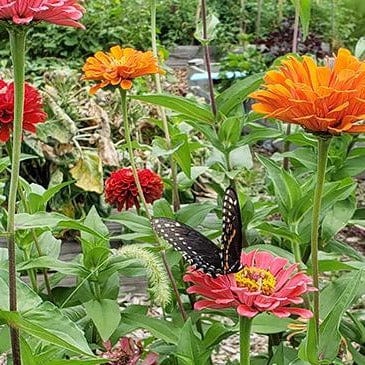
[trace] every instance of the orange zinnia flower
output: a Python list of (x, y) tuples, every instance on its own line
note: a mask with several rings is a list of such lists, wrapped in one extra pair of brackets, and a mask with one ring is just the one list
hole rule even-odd
[(154, 74), (158, 73), (163, 74), (164, 72), (158, 65), (156, 59), (151, 51), (143, 52), (135, 50), (131, 48), (122, 48), (119, 46), (111, 47), (110, 52), (105, 53), (101, 51), (95, 53), (94, 57), (89, 57), (83, 67), (84, 74), (83, 79), (101, 81), (101, 82), (90, 89), (90, 93), (93, 94), (100, 88), (110, 85), (114, 86), (118, 85), (123, 89), (130, 89), (132, 86), (132, 81), (134, 78), (150, 74)]
[(278, 70), (268, 71), (264, 78), (263, 88), (249, 95), (258, 102), (252, 106), (254, 111), (263, 114), (267, 117), (273, 117), (286, 122), (300, 125), (308, 131), (316, 133), (337, 134), (344, 132), (356, 133), (365, 132), (365, 124), (354, 124), (365, 118), (365, 62), (361, 62), (346, 49), (340, 49), (337, 56), (331, 64), (328, 60), (325, 66), (318, 66), (311, 57), (304, 56), (299, 60), (291, 56), (284, 60)]

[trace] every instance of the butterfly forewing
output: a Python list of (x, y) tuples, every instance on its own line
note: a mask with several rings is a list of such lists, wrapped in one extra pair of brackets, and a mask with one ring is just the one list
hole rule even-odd
[(240, 259), (242, 248), (242, 224), (238, 196), (233, 188), (230, 187), (226, 189), (223, 201), (223, 207), (222, 240), (223, 271), (226, 273), (237, 272), (241, 269)]
[(215, 277), (216, 275), (223, 274), (222, 265), (222, 252), (214, 243), (194, 229), (186, 225), (167, 218), (155, 218), (151, 220), (153, 228), (158, 235), (163, 238), (175, 248), (180, 251), (185, 259), (193, 266), (198, 269)]
[(197, 269), (214, 276), (236, 272), (241, 269), (240, 259), (242, 247), (242, 233), (240, 209), (237, 195), (233, 188), (227, 188), (225, 194), (223, 202), (223, 206), (222, 249), (218, 248), (214, 243), (194, 229), (186, 225), (167, 218), (156, 218), (151, 221), (153, 228), (158, 235), (163, 238), (175, 248), (180, 251), (185, 259), (193, 266)]

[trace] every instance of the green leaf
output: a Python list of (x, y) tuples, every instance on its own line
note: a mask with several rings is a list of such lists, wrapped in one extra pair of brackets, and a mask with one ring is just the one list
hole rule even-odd
[(229, 154), (229, 158), (230, 168), (233, 170), (240, 170), (245, 169), (249, 170), (253, 168), (253, 163), (251, 151), (249, 146), (248, 145), (244, 145), (236, 148), (232, 150)]
[(183, 207), (176, 213), (176, 217), (177, 221), (181, 222), (193, 227), (196, 227), (201, 224), (206, 217), (208, 213), (209, 213), (216, 207), (210, 202), (205, 202), (203, 203), (193, 203)]
[(66, 275), (80, 276), (82, 277), (88, 275), (89, 273), (83, 266), (77, 263), (73, 262), (64, 262), (48, 256), (40, 256), (42, 257), (33, 258), (27, 261), (25, 261), (17, 265), (17, 270), (20, 271), (39, 268), (46, 268), (55, 270)]
[(361, 174), (365, 169), (365, 147), (355, 148), (351, 150), (349, 154), (346, 158), (342, 167), (335, 172), (335, 179), (341, 179), (350, 176), (352, 177)]
[(149, 220), (147, 218), (140, 216), (133, 212), (126, 211), (112, 216), (104, 220), (107, 221), (116, 222), (121, 224), (125, 226), (129, 229), (135, 232), (143, 233), (148, 235), (152, 235), (154, 234), (151, 227)]
[[(16, 283), (18, 303), (18, 311), (22, 312), (26, 312), (42, 303), (42, 299), (26, 284), (21, 280), (17, 278)], [(7, 270), (0, 269), (0, 309), (8, 310), (9, 306), (9, 293), (8, 274)]]
[(194, 31), (194, 36), (200, 43), (204, 45), (208, 44), (213, 40), (216, 38), (217, 32), (217, 26), (218, 26), (220, 22), (218, 18), (213, 14), (209, 14), (206, 18), (206, 39), (204, 36), (203, 28), (203, 24), (201, 20), (200, 19), (197, 25), (195, 33)]
[(300, 241), (300, 237), (295, 233), (290, 231), (288, 227), (283, 225), (284, 226), (280, 226), (276, 225), (272, 222), (264, 222), (256, 226), (257, 229), (265, 232), (282, 238), (287, 239), (292, 242), (298, 242)]
[(333, 361), (338, 353), (338, 348), (341, 340), (341, 336), (339, 329), (340, 322), (343, 314), (353, 301), (356, 296), (363, 272), (361, 270), (354, 273), (352, 280), (349, 281), (344, 291), (339, 296), (336, 301), (336, 302), (331, 311), (320, 325), (319, 336), (319, 352), (323, 360)]
[(85, 303), (84, 304), (87, 314), (92, 320), (100, 335), (103, 341), (108, 340), (112, 334), (116, 329), (118, 327), (121, 316), (119, 306), (115, 300), (105, 299), (98, 300), (92, 300)]
[(103, 222), (96, 209), (94, 205), (90, 210), (83, 223), (87, 227), (91, 229), (96, 232), (100, 233), (105, 238), (100, 241), (100, 235), (96, 236), (95, 235), (85, 231), (81, 232), (81, 239), (93, 245), (100, 245), (104, 247), (108, 247), (108, 241), (107, 237), (109, 236), (109, 232), (107, 226)]
[(322, 222), (321, 229), (321, 237), (324, 245), (336, 235), (340, 230), (346, 226), (348, 222), (352, 217), (356, 209), (356, 200), (353, 196), (348, 199), (336, 202), (327, 212)]
[(231, 111), (236, 108), (237, 105), (242, 104), (244, 100), (246, 100), (249, 94), (257, 89), (262, 82), (262, 74), (257, 74), (248, 77), (244, 79), (238, 80), (230, 87), (220, 94), (216, 99), (217, 109), (221, 115), (228, 116)]
[(250, 132), (242, 137), (240, 143), (239, 141), (238, 145), (250, 145), (256, 142), (270, 139), (274, 139), (278, 138), (282, 136), (282, 132), (280, 130), (256, 123), (249, 123), (246, 125), (250, 128)]
[(206, 364), (209, 358), (210, 352), (203, 348), (201, 348), (201, 339), (196, 336), (194, 332), (192, 323), (190, 317), (185, 323), (181, 331), (179, 339), (177, 345), (177, 351), (176, 356), (181, 360), (183, 364), (190, 365), (202, 364)]
[(300, 10), (299, 15), (300, 13), (300, 17), (303, 33), (303, 41), (307, 37), (309, 29), (309, 26), (311, 14), (311, 0), (299, 0)]
[(292, 319), (288, 318), (279, 318), (275, 316), (271, 315), (267, 313), (262, 313), (258, 315), (253, 319), (253, 325), (252, 332), (256, 333), (265, 334), (271, 334), (276, 333), (283, 332), (287, 331), (288, 327), (293, 321)]
[(205, 334), (202, 343), (202, 347), (208, 349), (213, 349), (213, 348), (221, 343), (221, 341), (227, 338), (237, 332), (236, 330), (231, 329), (227, 328), (222, 324), (218, 322), (214, 322), (209, 328)]
[(297, 358), (297, 351), (291, 347), (286, 347), (282, 341), (279, 346), (276, 349), (274, 355), (269, 363), (269, 365), (292, 365), (294, 360)]
[(241, 134), (243, 126), (243, 118), (241, 117), (230, 117), (226, 119), (225, 119), (221, 125), (219, 129), (218, 134), (219, 139), (223, 145), (227, 148), (233, 146), (239, 141)]
[(184, 116), (184, 118), (211, 124), (214, 120), (214, 116), (211, 111), (207, 108), (202, 106), (195, 102), (182, 97), (161, 94), (159, 95), (155, 94), (153, 95), (146, 95), (132, 96), (132, 98), (138, 100), (156, 105), (162, 106), (166, 108), (170, 109)]
[(31, 348), (28, 343), (23, 337), (24, 336), (20, 336), (21, 354), (22, 363), (29, 365), (38, 365), (34, 356), (33, 355)]
[(291, 174), (280, 167), (273, 161), (262, 156), (257, 156), (260, 161), (265, 167), (274, 186), (276, 196), (282, 209), (283, 218), (286, 220), (290, 220), (290, 212), (296, 204), (302, 195), (301, 186)]
[(155, 201), (154, 200), (153, 207), (153, 215), (156, 217), (161, 217), (174, 218), (174, 213), (169, 202), (166, 199), (162, 198)]
[(80, 159), (76, 161), (76, 164), (70, 169), (70, 173), (72, 177), (76, 180), (75, 185), (84, 190), (87, 191), (95, 192), (99, 194), (103, 193), (104, 186), (103, 175), (102, 162), (100, 158), (96, 152), (92, 151), (84, 151)]
[(178, 134), (180, 135), (175, 135), (172, 137), (172, 141), (173, 145), (178, 144), (179, 148), (173, 153), (173, 156), (176, 161), (185, 174), (189, 177), (191, 176), (191, 156), (190, 152), (188, 136), (185, 134)]
[(161, 320), (163, 319), (152, 318), (148, 316), (142, 315), (137, 315), (129, 314), (122, 312), (121, 317), (122, 323), (131, 325), (134, 329), (141, 328), (145, 329), (150, 332), (156, 337), (168, 343), (177, 344), (180, 334), (181, 330), (179, 327), (175, 327), (173, 323), (169, 321)]
[(315, 321), (314, 317), (309, 320), (307, 334), (305, 338), (302, 342), (299, 347), (298, 355), (300, 359), (307, 361), (311, 364), (315, 365), (319, 364), (318, 355), (319, 354), (318, 349), (318, 345), (316, 329)]
[[(60, 256), (61, 246), (62, 240), (58, 239), (55, 238), (50, 231), (44, 231), (38, 238), (38, 243), (40, 248), (43, 255), (46, 256), (56, 259)], [(38, 252), (36, 255), (36, 250), (37, 249), (33, 248), (34, 256), (38, 256)]]
[(91, 356), (93, 355), (82, 332), (68, 317), (64, 316), (58, 308), (49, 302), (45, 302), (40, 306), (27, 312), (26, 314), (21, 315), (17, 312), (0, 311), (0, 318), (9, 324), (15, 325), (16, 327), (34, 337), (77, 354)]

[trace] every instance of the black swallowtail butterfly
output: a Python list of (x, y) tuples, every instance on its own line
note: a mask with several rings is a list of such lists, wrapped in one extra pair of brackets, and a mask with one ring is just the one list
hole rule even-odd
[(223, 247), (222, 250), (210, 240), (194, 229), (186, 225), (167, 218), (154, 218), (151, 222), (153, 228), (157, 234), (168, 242), (176, 249), (182, 252), (183, 257), (193, 266), (214, 277), (230, 273), (238, 272), (241, 268), (240, 258), (242, 249), (242, 227), (239, 203), (237, 195), (234, 189), (230, 187), (226, 189), (223, 201), (223, 220), (222, 235), (221, 239)]

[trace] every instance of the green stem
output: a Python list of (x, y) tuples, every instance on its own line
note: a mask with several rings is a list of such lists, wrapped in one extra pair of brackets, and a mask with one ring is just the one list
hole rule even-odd
[(318, 289), (317, 291), (313, 293), (313, 302), (314, 316), (316, 324), (316, 329), (318, 334), (319, 322), (319, 276), (318, 253), (319, 246), (318, 243), (319, 235), (320, 215), (322, 196), (325, 178), (327, 159), (328, 151), (331, 139), (318, 136), (318, 154), (317, 177), (313, 201), (313, 205), (311, 239), (311, 255), (313, 282), (314, 287)]
[[(170, 160), (171, 173), (172, 187), (172, 202), (174, 211), (180, 210), (180, 202), (178, 190), (177, 175), (177, 166), (172, 154)], [(156, 35), (156, 0), (151, 0), (151, 41), (153, 54), (156, 59), (158, 58)], [(161, 117), (163, 129), (165, 136), (167, 144), (167, 148), (171, 149), (172, 146), (170, 133), (169, 132), (168, 123), (164, 107), (158, 107), (158, 112)], [(162, 93), (160, 74), (156, 72), (155, 77), (156, 90), (158, 94)]]
[[(9, 272), (9, 305), (10, 311), (17, 311), (16, 276), (15, 244), (15, 218), (17, 191), (19, 178), (20, 160), (22, 136), (22, 127), (24, 108), (25, 52), (25, 48), (26, 32), (25, 28), (17, 26), (9, 28), (10, 44), (12, 58), (14, 71), (14, 111), (13, 134), (12, 157), (12, 168), (10, 182), (8, 204), (8, 214), (7, 231), (9, 235), (8, 240)], [(19, 337), (19, 332), (15, 327), (10, 327), (13, 361), (14, 365), (21, 365)]]
[[(128, 120), (128, 113), (127, 104), (126, 91), (120, 88), (121, 96), (121, 102), (123, 119), (124, 127), (124, 133), (128, 151), (130, 161), (132, 169), (132, 173), (135, 181), (139, 197), (145, 210), (145, 214), (150, 221), (152, 218), (147, 205), (140, 182), (138, 175), (137, 168), (134, 159), (134, 154), (130, 132)], [(183, 306), (173, 274), (168, 264), (165, 251), (163, 249), (161, 252), (161, 257), (165, 268), (170, 280), (173, 289), (176, 296), (176, 299), (183, 319), (186, 321), (187, 317), (186, 313)], [(156, 240), (159, 240), (157, 236), (156, 235)]]
[(208, 77), (209, 92), (210, 98), (210, 102), (213, 115), (216, 117), (218, 113), (214, 92), (214, 88), (211, 69), (209, 49), (208, 35), (207, 24), (207, 19), (206, 0), (201, 0), (201, 15), (203, 31), (203, 37), (204, 41), (202, 45), (203, 46), (204, 54), (205, 65)]
[(241, 316), (239, 317), (240, 325), (240, 365), (250, 365), (250, 338), (252, 322), (252, 318), (249, 318)]
[(291, 242), (292, 252), (293, 254), (296, 262), (298, 263), (302, 263), (300, 247), (299, 242), (295, 241), (293, 241)]

